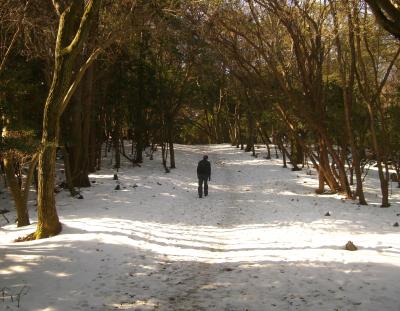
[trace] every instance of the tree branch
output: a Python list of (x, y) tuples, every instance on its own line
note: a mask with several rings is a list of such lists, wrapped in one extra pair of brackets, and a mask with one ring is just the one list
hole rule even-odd
[(89, 29), (89, 25), (88, 25), (91, 21), (92, 20), (91, 15), (96, 13), (96, 9), (99, 4), (100, 4), (100, 0), (90, 0), (90, 2), (86, 5), (84, 13), (81, 19), (79, 27), (73, 39), (70, 44), (61, 51), (61, 55), (64, 55), (69, 54), (78, 48), (78, 46), (82, 43), (83, 39), (84, 35), (85, 36)]
[(81, 67), (76, 75), (74, 80), (71, 84), (61, 104), (60, 116), (61, 115), (62, 115), (70, 100), (80, 82), (87, 70), (92, 64), (96, 59), (99, 54), (103, 51), (103, 48), (99, 48), (92, 52), (92, 53)]
[(14, 45), (15, 44), (20, 33), (22, 28), (22, 24), (25, 18), (28, 7), (30, 3), (30, 0), (27, 0), (24, 7), (23, 13), (18, 21), (17, 25), (17, 29), (14, 34), (1, 62), (0, 67), (0, 77), (5, 67), (6, 62), (9, 56)]
[[(386, 30), (399, 40), (400, 40), (400, 13), (399, 9), (395, 7), (387, 0), (378, 0), (380, 1), (372, 0), (365, 0), (369, 5), (374, 14), (379, 25), (380, 25)], [(388, 18), (386, 14), (388, 14), (393, 20)], [(392, 8), (389, 11), (388, 8), (390, 7)]]

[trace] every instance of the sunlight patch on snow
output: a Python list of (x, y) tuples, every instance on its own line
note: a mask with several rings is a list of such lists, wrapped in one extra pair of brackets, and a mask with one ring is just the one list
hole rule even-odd
[[(226, 191), (230, 191), (231, 189), (232, 188), (226, 185), (217, 184), (213, 184), (213, 185), (208, 186), (215, 190)], [(192, 183), (194, 184), (192, 185), (198, 185), (196, 184)]]
[[(87, 233), (69, 235), (67, 239), (76, 240), (95, 240), (106, 245), (123, 245), (153, 252), (161, 256), (168, 256), (169, 260), (182, 261), (192, 261), (208, 263), (218, 263), (259, 262), (268, 261), (301, 262), (305, 261), (316, 262), (371, 262), (388, 264), (400, 266), (400, 262), (396, 262), (392, 252), (397, 252), (400, 247), (399, 242), (393, 242), (393, 245), (379, 245), (382, 234), (365, 232), (361, 225), (350, 223), (344, 220), (337, 220), (337, 224), (322, 220), (307, 223), (301, 222), (243, 225), (231, 227), (175, 225), (114, 219), (110, 218), (96, 219), (87, 219), (68, 221), (68, 227), (83, 230)], [(359, 247), (359, 251), (352, 253), (343, 249), (346, 242), (351, 239)], [(391, 239), (395, 240), (397, 236), (394, 232), (392, 237), (385, 235), (385, 240)], [(332, 230), (337, 226), (337, 232)]]
[(106, 179), (113, 179), (114, 175), (112, 174), (91, 174), (90, 173), (89, 178)]
[[(310, 185), (306, 186), (311, 189), (309, 190), (313, 190), (307, 193), (308, 192), (299, 192), (299, 193), (292, 191), (288, 190), (284, 190), (277, 193), (278, 195), (289, 196), (299, 198), (303, 197), (305, 198), (319, 198), (317, 199), (326, 198), (332, 198), (338, 200), (344, 200), (344, 195), (339, 193), (333, 194), (321, 194), (316, 197), (315, 191), (313, 191), (317, 188), (317, 184), (315, 187), (309, 187)], [(373, 202), (369, 204), (373, 205)]]
[(157, 269), (153, 266), (143, 265), (138, 264), (140, 265), (136, 265), (137, 267), (145, 270), (151, 270), (153, 271)]
[(206, 289), (211, 290), (216, 289), (220, 287), (227, 287), (231, 286), (231, 284), (226, 282), (227, 283), (216, 282), (214, 283), (206, 284), (200, 287), (200, 289)]
[(6, 269), (4, 269), (0, 270), (0, 275), (9, 275), (15, 273), (21, 273), (25, 272), (30, 271), (30, 268), (26, 267), (27, 266), (13, 265), (15, 266), (11, 266)]
[(44, 271), (45, 274), (46, 272), (46, 274), (60, 278), (69, 277), (73, 275), (71, 273), (61, 272), (48, 271)]
[(121, 203), (128, 204), (132, 204), (132, 202), (131, 201), (121, 200), (114, 200), (111, 202), (116, 203)]
[[(66, 221), (69, 227), (82, 230), (84, 232), (90, 233), (90, 231), (96, 231), (104, 233), (111, 232), (109, 233), (117, 232), (127, 234), (131, 233), (131, 228), (123, 229), (128, 227), (126, 225), (122, 226), (122, 220), (107, 218), (96, 219), (90, 218), (81, 218), (78, 220), (70, 220)], [(82, 240), (80, 239), (86, 235), (81, 233), (76, 235), (76, 239)]]
[(7, 254), (5, 257), (6, 260), (9, 260), (15, 262), (15, 263), (20, 262), (26, 262), (27, 260), (31, 262), (32, 261), (39, 260), (40, 258), (40, 256), (38, 255), (33, 255), (25, 254), (23, 255)]
[[(224, 162), (223, 165), (230, 166), (242, 165), (255, 166), (271, 166), (271, 163), (267, 161), (264, 159), (253, 159), (249, 160), (232, 160), (228, 162)], [(271, 171), (270, 169), (269, 171)]]
[(117, 310), (132, 310), (132, 308), (140, 308), (140, 310), (153, 310), (158, 307), (158, 303), (150, 300), (138, 300), (132, 303), (125, 302), (121, 303), (116, 303), (109, 306)]
[[(294, 196), (299, 196), (299, 194), (292, 191), (286, 190), (278, 192), (279, 195)], [(300, 196), (315, 196), (315, 194), (311, 194), (313, 193), (309, 194), (303, 194)]]
[(138, 272), (133, 275), (137, 276), (141, 276), (146, 277), (148, 274), (148, 272)]
[(168, 197), (172, 197), (174, 198), (177, 196), (169, 193), (160, 193), (160, 195)]
[[(227, 192), (236, 193), (242, 193), (253, 192), (256, 190), (258, 191), (259, 189), (260, 188), (249, 185), (245, 185), (245, 184), (237, 186), (232, 186), (220, 184), (213, 184), (208, 186), (210, 187), (208, 188), (215, 190)], [(196, 184), (195, 184), (196, 186), (198, 185)]]
[[(318, 189), (319, 185), (318, 180), (316, 179), (303, 176), (301, 176), (296, 180), (296, 184), (298, 185), (309, 189), (315, 191), (315, 189)], [(326, 187), (326, 190), (328, 190), (328, 187)]]

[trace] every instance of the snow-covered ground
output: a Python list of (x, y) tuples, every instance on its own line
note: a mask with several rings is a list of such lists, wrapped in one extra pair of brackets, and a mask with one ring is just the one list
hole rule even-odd
[[(366, 185), (369, 206), (360, 206), (337, 195), (315, 196), (314, 191), (317, 185), (316, 176), (281, 168), (281, 159), (266, 160), (261, 157), (255, 158), (229, 145), (195, 146), (177, 145), (177, 168), (169, 174), (163, 173), (158, 157), (153, 161), (146, 160), (142, 167), (130, 168), (126, 165), (118, 174), (121, 191), (114, 190), (117, 182), (113, 180), (113, 169), (105, 169), (91, 176), (92, 187), (83, 191), (84, 200), (71, 199), (65, 191), (57, 195), (57, 204), (60, 218), (63, 224), (63, 234), (49, 239), (13, 244), (14, 239), (33, 231), (36, 224), (21, 229), (1, 219), (0, 240), (0, 310), (45, 310), (49, 311), (92, 310), (227, 310), (231, 311), (282, 310), (372, 310), (400, 310), (400, 229), (392, 225), (400, 219), (400, 190), (393, 187), (392, 208), (380, 209), (378, 180), (370, 179)], [(213, 170), (209, 197), (197, 199), (196, 164), (205, 152), (209, 155)], [(342, 249), (350, 239), (360, 250), (352, 252)], [(3, 193), (0, 197), (2, 208), (8, 200), (7, 193)], [(31, 215), (34, 222), (34, 209), (31, 205)], [(324, 216), (329, 211), (332, 216)]]

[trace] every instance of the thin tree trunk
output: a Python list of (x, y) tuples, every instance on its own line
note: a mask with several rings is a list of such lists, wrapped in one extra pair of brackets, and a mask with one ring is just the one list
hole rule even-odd
[(267, 154), (266, 159), (271, 159), (271, 154), (270, 147), (269, 145), (270, 141), (268, 137), (268, 135), (266, 139), (265, 140), (264, 134), (261, 128), (262, 127), (258, 127), (259, 132), (261, 139), (266, 146), (267, 150)]
[(92, 116), (93, 96), (93, 80), (94, 68), (92, 65), (87, 71), (83, 82), (82, 103), (83, 107), (82, 112), (83, 112), (82, 117), (82, 135), (81, 139), (82, 143), (80, 167), (79, 172), (79, 187), (89, 187), (91, 186), (89, 178), (90, 165), (89, 161), (90, 157), (89, 149), (90, 145), (91, 123)]
[(121, 160), (120, 153), (120, 135), (118, 125), (115, 125), (115, 127), (112, 140), (113, 142), (113, 146), (115, 154), (115, 161), (114, 168), (118, 170), (121, 166), (120, 158)]
[(255, 141), (254, 132), (255, 127), (254, 122), (254, 118), (253, 114), (249, 111), (247, 114), (248, 124), (247, 140), (247, 144), (245, 150), (245, 152), (249, 152), (253, 150)]
[(176, 168), (175, 159), (174, 145), (172, 141), (169, 142), (170, 159), (170, 168), (172, 169)]
[(342, 90), (344, 102), (345, 122), (345, 128), (352, 155), (351, 182), (353, 179), (353, 169), (356, 176), (356, 189), (355, 194), (359, 199), (359, 203), (363, 205), (367, 204), (364, 194), (360, 163), (360, 159), (353, 132), (352, 121), (351, 117), (352, 113), (352, 107), (354, 98), (353, 94), (356, 69), (356, 56), (354, 34), (354, 28), (353, 19), (350, 7), (348, 6), (348, 2), (345, 3), (346, 7), (346, 12), (348, 23), (348, 34), (350, 49), (350, 55), (351, 59), (350, 64), (350, 69), (347, 77), (345, 69), (345, 65), (343, 62), (342, 47), (339, 35), (339, 28), (334, 1), (330, 1), (331, 12), (333, 17), (335, 35), (340, 73), (343, 86), (342, 85)]
[(368, 109), (370, 120), (370, 125), (371, 135), (373, 146), (375, 152), (378, 170), (378, 175), (379, 177), (382, 196), (381, 207), (388, 207), (390, 206), (389, 199), (389, 191), (388, 180), (385, 176), (383, 169), (382, 163), (381, 150), (379, 145), (375, 128), (375, 126), (376, 128), (374, 115), (372, 106), (369, 102), (368, 105)]
[(20, 227), (30, 225), (28, 209), (27, 206), (27, 202), (29, 195), (29, 191), (33, 178), (35, 167), (37, 163), (38, 155), (34, 155), (29, 166), (28, 173), (22, 186), (19, 183), (15, 174), (15, 169), (14, 162), (12, 157), (5, 156), (3, 161), (4, 165), (4, 168), (9, 187), (14, 200), (17, 213), (17, 226)]
[(287, 152), (283, 145), (283, 143), (279, 142), (278, 145), (279, 149), (281, 149), (281, 151), (283, 162), (283, 168), (287, 168), (286, 154)]
[(320, 162), (319, 169), (321, 173), (322, 171), (322, 180), (326, 181), (326, 182), (331, 190), (336, 192), (340, 189), (339, 185), (334, 176), (331, 170), (329, 163), (329, 161), (327, 149), (325, 141), (321, 138), (319, 139), (320, 157), (319, 155)]
[(71, 163), (70, 158), (68, 151), (66, 147), (65, 147), (62, 148), (64, 161), (64, 170), (65, 174), (66, 182), (67, 187), (72, 197), (76, 196), (78, 193), (75, 189), (72, 178), (71, 166), (70, 163)]

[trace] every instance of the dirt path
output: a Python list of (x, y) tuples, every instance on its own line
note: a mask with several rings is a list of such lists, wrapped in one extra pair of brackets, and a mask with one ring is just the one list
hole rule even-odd
[[(172, 288), (176, 288), (176, 294), (169, 297), (167, 310), (216, 310), (220, 308), (222, 300), (226, 297), (236, 296), (240, 300), (245, 301), (247, 295), (245, 291), (233, 293), (229, 286), (218, 281), (225, 275), (231, 273), (233, 269), (230, 264), (221, 264), (217, 265), (209, 263), (200, 262), (186, 263), (181, 268), (173, 269), (174, 265), (182, 265), (182, 263), (167, 262), (161, 265), (161, 271), (165, 271), (172, 272), (167, 274), (167, 281)], [(241, 216), (237, 214), (241, 209), (238, 205), (238, 195), (237, 191), (240, 187), (234, 177), (235, 174), (234, 169), (226, 166), (229, 162), (225, 156), (216, 153), (213, 157), (213, 174), (210, 184), (210, 194), (207, 198), (198, 199), (197, 203), (203, 207), (199, 211), (199, 215), (192, 215), (201, 219), (206, 219), (206, 216), (210, 209), (213, 209), (214, 220), (219, 230), (218, 229), (211, 233), (213, 238), (218, 240), (218, 243), (210, 243), (207, 247), (213, 251), (222, 263), (226, 261), (225, 256), (230, 256), (225, 252), (230, 250), (230, 246), (232, 243), (232, 237), (224, 229), (231, 228), (233, 223)], [(228, 306), (224, 305), (224, 310), (247, 310), (242, 309), (237, 306)], [(224, 186), (224, 191), (220, 192), (213, 184), (214, 182)], [(210, 153), (210, 150), (202, 152)], [(209, 225), (205, 223), (202, 225)]]

